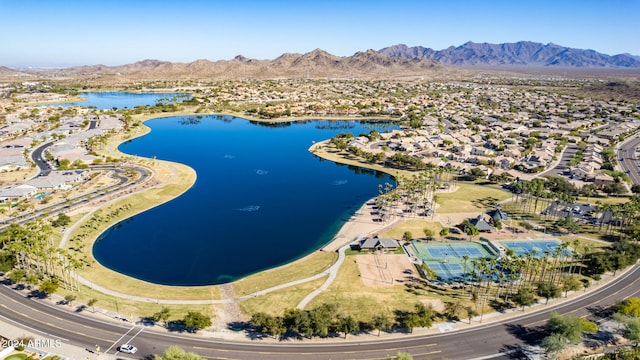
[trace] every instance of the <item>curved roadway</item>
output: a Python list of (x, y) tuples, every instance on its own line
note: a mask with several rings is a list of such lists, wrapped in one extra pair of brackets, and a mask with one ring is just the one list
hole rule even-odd
[[(37, 218), (44, 214), (53, 215), (61, 211), (66, 211), (72, 207), (83, 205), (89, 202), (123, 190), (145, 181), (151, 176), (151, 171), (145, 168), (133, 165), (119, 167), (108, 165), (102, 165), (98, 166), (91, 166), (91, 169), (113, 171), (118, 181), (118, 183), (101, 188), (91, 193), (78, 195), (70, 198), (66, 201), (59, 202), (41, 207), (34, 211), (16, 216), (3, 219), (0, 223), (0, 230), (12, 223), (23, 223)], [(127, 174), (128, 170), (137, 172), (137, 176), (135, 176), (136, 181), (131, 181)]]
[(358, 341), (356, 336), (351, 336), (351, 340), (342, 340), (322, 342), (312, 341), (298, 342), (228, 341), (187, 334), (165, 332), (126, 323), (98, 319), (90, 314), (72, 312), (69, 308), (38, 300), (26, 299), (24, 294), (0, 285), (0, 316), (4, 321), (19, 324), (31, 331), (62, 339), (69, 344), (90, 349), (97, 344), (109, 355), (117, 353), (117, 346), (125, 342), (132, 342), (140, 349), (134, 357), (142, 359), (163, 352), (169, 345), (177, 345), (188, 351), (197, 353), (207, 358), (244, 359), (385, 359), (401, 351), (410, 353), (417, 358), (473, 359), (478, 358), (510, 358), (509, 353), (522, 347), (531, 338), (526, 338), (532, 329), (545, 323), (551, 311), (556, 311), (574, 316), (593, 316), (597, 311), (627, 297), (637, 296), (640, 291), (640, 265), (636, 265), (612, 281), (580, 297), (556, 305), (542, 306), (540, 310), (507, 320), (440, 334), (395, 337), (373, 341)]
[(618, 162), (623, 171), (630, 177), (632, 184), (640, 184), (640, 172), (639, 161), (636, 155), (635, 149), (640, 147), (640, 137), (634, 137), (620, 145), (617, 151)]
[(31, 155), (32, 160), (36, 164), (40, 171), (40, 174), (44, 175), (48, 175), (51, 170), (48, 163), (43, 155), (45, 149), (53, 144), (53, 142), (49, 142), (40, 146), (33, 151)]
[[(302, 343), (249, 341), (245, 342), (218, 340), (200, 336), (161, 332), (148, 328), (99, 319), (94, 316), (71, 311), (36, 299), (28, 299), (21, 293), (0, 285), (0, 316), (6, 322), (14, 323), (31, 331), (62, 339), (70, 344), (92, 350), (97, 343), (107, 354), (116, 354), (119, 343), (132, 342), (140, 349), (134, 358), (144, 358), (163, 352), (169, 345), (177, 345), (188, 351), (193, 351), (207, 358), (246, 359), (385, 359), (401, 351), (410, 353), (415, 357), (462, 359), (511, 357), (508, 353), (525, 345), (527, 330), (545, 323), (551, 311), (556, 311), (574, 316), (593, 316), (595, 311), (628, 297), (637, 296), (640, 292), (640, 266), (636, 265), (632, 269), (613, 281), (581, 297), (556, 305), (545, 307), (533, 313), (503, 321), (440, 334), (396, 337), (374, 341), (357, 341), (357, 336), (351, 336), (352, 340), (321, 342), (310, 341)], [(636, 138), (625, 143), (618, 152), (621, 165), (629, 174), (634, 183), (640, 183), (640, 170), (636, 163), (634, 149), (640, 145), (640, 139)], [(140, 173), (142, 179), (149, 175)]]

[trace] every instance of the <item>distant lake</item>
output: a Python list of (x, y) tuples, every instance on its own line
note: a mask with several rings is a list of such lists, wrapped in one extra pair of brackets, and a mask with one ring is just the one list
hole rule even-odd
[(60, 106), (64, 107), (75, 106), (94, 107), (97, 109), (114, 109), (134, 108), (137, 106), (154, 106), (158, 101), (175, 102), (171, 100), (177, 97), (190, 97), (189, 93), (139, 93), (117, 92), (82, 92), (78, 95), (87, 101), (69, 103), (53, 104), (48, 104), (45, 106)]
[(121, 145), (120, 150), (126, 153), (169, 160), (189, 165), (197, 171), (197, 181), (191, 189), (176, 199), (138, 215), (109, 229), (94, 243), (93, 254), (101, 264), (117, 272), (154, 283), (172, 285), (204, 285), (226, 283), (254, 273), (287, 263), (313, 252), (332, 240), (339, 229), (365, 201), (377, 195), (378, 184), (392, 181), (386, 174), (334, 163), (317, 157), (307, 151), (313, 142), (328, 139), (339, 133), (350, 132), (356, 135), (374, 130), (382, 132), (397, 128), (394, 124), (375, 122), (313, 120), (268, 124), (227, 116), (191, 116), (155, 119), (145, 122), (152, 130), (149, 134)]

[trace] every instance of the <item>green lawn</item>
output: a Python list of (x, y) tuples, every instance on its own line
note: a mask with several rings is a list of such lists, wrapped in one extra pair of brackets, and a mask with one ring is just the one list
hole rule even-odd
[(580, 196), (582, 197), (577, 197), (577, 202), (582, 203), (589, 203), (594, 204), (597, 202), (599, 202), (603, 204), (620, 204), (625, 203), (630, 201), (631, 200), (627, 197), (611, 197), (613, 196), (605, 197), (589, 197), (589, 198)]
[(411, 219), (406, 221), (405, 221), (394, 227), (380, 234), (379, 233), (380, 237), (391, 238), (401, 240), (404, 233), (407, 232), (411, 232), (413, 238), (420, 238), (425, 236), (424, 231), (425, 228), (433, 231), (435, 237), (439, 237), (439, 233), (443, 226), (440, 223), (417, 219)]
[(379, 286), (373, 287), (365, 286), (360, 277), (360, 273), (355, 259), (348, 258), (341, 267), (335, 280), (329, 288), (310, 302), (306, 309), (311, 309), (325, 303), (336, 303), (339, 307), (339, 311), (353, 316), (360, 321), (371, 321), (374, 315), (385, 314), (394, 319), (394, 310), (411, 311), (414, 305), (422, 301), (438, 299), (443, 301), (458, 300), (467, 305), (469, 300), (469, 296), (462, 296), (452, 293), (440, 293), (432, 291), (422, 284), (413, 286), (405, 283), (391, 286)]
[(331, 252), (316, 251), (305, 257), (292, 263), (283, 266), (258, 273), (244, 278), (232, 283), (234, 291), (237, 296), (248, 294), (288, 282), (312, 276), (323, 271), (333, 264), (337, 258), (337, 253)]
[[(156, 303), (155, 298), (150, 298), (149, 301), (136, 301), (119, 298), (115, 298), (111, 296), (85, 286), (81, 286), (81, 292), (72, 292), (62, 289), (57, 292), (60, 296), (72, 294), (78, 297), (72, 304), (72, 308), (75, 309), (82, 304), (87, 304), (90, 299), (96, 299), (95, 309), (103, 309), (112, 312), (116, 312), (126, 317), (130, 315), (134, 317), (149, 317), (160, 310), (164, 307), (170, 308), (170, 320), (177, 320), (182, 318), (186, 315), (188, 311), (196, 311), (212, 317), (215, 316), (214, 306), (206, 304), (202, 305), (179, 304), (175, 305), (171, 304), (169, 305)], [(210, 299), (215, 299), (219, 298), (219, 293), (217, 287), (213, 286), (201, 287), (211, 292)], [(92, 312), (94, 308), (88, 307), (82, 311), (88, 312)], [(180, 289), (175, 289), (186, 298), (188, 294), (182, 293)], [(204, 298), (203, 292), (200, 297)]]
[[(265, 312), (270, 314), (279, 316), (283, 315), (286, 309), (294, 309), (307, 295), (320, 286), (326, 281), (327, 277), (325, 276), (319, 279), (283, 289), (260, 296), (239, 302), (239, 305), (243, 313), (249, 316), (257, 312)], [(243, 295), (237, 292), (236, 295)]]
[(476, 212), (479, 210), (484, 211), (494, 208), (497, 202), (513, 197), (511, 193), (494, 188), (485, 186), (469, 184), (457, 183), (457, 190), (449, 193), (436, 193), (438, 206), (436, 213), (463, 213)]

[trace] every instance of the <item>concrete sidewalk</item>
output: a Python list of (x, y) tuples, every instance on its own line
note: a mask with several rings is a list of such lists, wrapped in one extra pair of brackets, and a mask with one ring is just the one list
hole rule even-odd
[[(470, 324), (467, 319), (454, 322), (439, 323), (430, 328), (415, 328), (412, 335), (436, 334), (461, 331), (525, 315), (531, 314), (568, 301), (599, 289), (614, 279), (624, 275), (633, 268), (633, 266), (619, 272), (614, 276), (610, 273), (604, 275), (602, 280), (595, 283), (586, 290), (571, 292), (566, 297), (550, 300), (548, 304), (541, 300), (523, 311), (520, 307), (501, 312), (494, 312), (472, 318)], [(43, 354), (57, 355), (64, 359), (74, 360), (93, 359), (127, 359), (126, 354), (118, 353), (117, 358), (115, 355), (117, 343), (108, 349), (101, 349), (102, 353), (96, 353), (94, 349), (88, 349), (73, 345), (64, 339), (58, 339), (54, 336), (41, 333), (34, 329), (23, 328), (23, 325), (14, 324), (5, 318), (0, 324), (0, 334), (6, 338), (13, 339), (24, 337), (31, 337), (45, 346), (33, 347), (32, 351)], [(83, 316), (116, 323), (127, 322), (132, 326), (143, 328), (147, 331), (162, 332), (169, 332), (165, 327), (158, 325), (144, 324), (140, 318), (133, 318), (132, 321), (120, 315), (97, 308), (95, 312), (88, 311), (84, 312)], [(199, 337), (231, 340), (238, 341), (251, 341), (243, 331), (238, 332), (224, 329), (206, 329), (197, 333)], [(387, 333), (383, 332), (379, 337), (375, 331), (367, 334), (358, 334), (359, 341), (377, 341), (396, 338), (404, 338), (411, 336), (401, 332)], [(59, 307), (60, 311), (75, 312), (74, 308), (63, 305), (56, 305), (62, 298), (53, 294), (52, 297), (39, 301), (47, 301), (53, 306)], [(303, 341), (305, 343), (323, 343), (342, 340), (317, 338)], [(266, 338), (262, 341), (280, 343), (275, 339)], [(103, 353), (107, 350), (112, 354)]]

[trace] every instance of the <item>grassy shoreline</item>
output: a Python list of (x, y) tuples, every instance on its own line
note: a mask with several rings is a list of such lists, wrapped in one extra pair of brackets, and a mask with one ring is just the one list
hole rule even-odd
[[(141, 116), (137, 118), (142, 124), (134, 134), (120, 135), (113, 138), (103, 150), (107, 155), (133, 158), (144, 165), (154, 168), (154, 176), (163, 181), (162, 185), (119, 199), (111, 205), (111, 210), (126, 203), (132, 204), (132, 211), (139, 213), (173, 198), (189, 188), (195, 179), (195, 171), (184, 165), (157, 160), (135, 157), (121, 153), (117, 148), (121, 143), (149, 133), (151, 129), (143, 123), (152, 119), (176, 116), (191, 116), (206, 115), (185, 111), (177, 113), (166, 113)], [(122, 300), (121, 307), (125, 305), (130, 313), (148, 315), (160, 309), (161, 305), (155, 304), (152, 299), (191, 300), (207, 300), (224, 298), (218, 285), (207, 286), (181, 287), (157, 285), (138, 280), (105, 268), (93, 260), (96, 264), (81, 275), (95, 283), (115, 291), (148, 298), (150, 301), (138, 301)], [(337, 259), (336, 252), (315, 251), (290, 263), (251, 275), (230, 283), (234, 296), (242, 296), (288, 282), (312, 276), (326, 269)], [(374, 306), (378, 300), (394, 302), (399, 301), (411, 303), (417, 298), (408, 294), (400, 287), (393, 287), (378, 295), (379, 289), (365, 289), (359, 284), (354, 284), (356, 293), (347, 289), (347, 284), (358, 280), (359, 271), (352, 266), (347, 266), (338, 272), (338, 279), (345, 279), (331, 286), (329, 290), (319, 295), (310, 305), (316, 305), (328, 299), (350, 299), (361, 305)], [(293, 308), (304, 296), (324, 282), (323, 278), (239, 302), (239, 307), (245, 314), (262, 311), (278, 314), (285, 308)], [(328, 139), (315, 144), (308, 149), (312, 154), (334, 162), (361, 167), (386, 173), (393, 177), (411, 177), (419, 172), (386, 168), (378, 164), (364, 163), (355, 159), (347, 159), (340, 153), (327, 147)], [(112, 225), (134, 214), (123, 214), (101, 227), (89, 236), (91, 246), (99, 234)], [(175, 166), (177, 174), (184, 175), (193, 170), (193, 178), (177, 176), (169, 181), (167, 166)], [(105, 294), (97, 294), (93, 296), (108, 304), (121, 300)], [(358, 310), (358, 306), (346, 306), (346, 310), (368, 318), (372, 314)], [(203, 305), (196, 307), (207, 314), (215, 313), (215, 306)], [(239, 117), (254, 121), (274, 121), (263, 119), (248, 119), (242, 114), (216, 114), (217, 115)], [(171, 306), (172, 312), (182, 313), (191, 306)], [(413, 226), (421, 229), (425, 226), (439, 228), (439, 224), (433, 223), (426, 224), (420, 223)], [(84, 287), (83, 292), (91, 294), (96, 294), (95, 290)], [(388, 230), (387, 235), (396, 235), (392, 228)], [(109, 211), (110, 207), (103, 207), (102, 211)], [(406, 230), (404, 226), (399, 223), (399, 229)], [(280, 121), (295, 121), (291, 119), (280, 119)], [(357, 295), (357, 291), (364, 291), (362, 295)], [(298, 120), (314, 120), (311, 118)], [(90, 250), (86, 255), (91, 256)], [(424, 295), (416, 297), (421, 299)]]
[[(249, 121), (280, 122), (316, 120), (320, 117), (261, 119), (237, 113), (196, 113), (193, 107), (179, 112), (136, 115), (132, 119), (141, 123), (131, 132), (114, 135), (98, 152), (102, 155), (125, 159), (153, 169), (153, 178), (159, 183), (152, 187), (111, 201), (91, 211), (105, 215), (127, 206), (126, 211), (118, 211), (116, 215), (103, 222), (84, 235), (83, 255), (92, 260), (92, 266), (79, 272), (83, 277), (92, 283), (123, 294), (146, 298), (146, 301), (129, 300), (101, 292), (89, 286), (82, 286), (81, 293), (77, 293), (77, 301), (86, 303), (91, 299), (97, 299), (99, 308), (136, 316), (150, 316), (164, 307), (168, 307), (174, 319), (184, 315), (188, 311), (198, 311), (211, 317), (216, 315), (218, 305), (160, 305), (157, 300), (218, 300), (231, 296), (218, 285), (200, 286), (170, 286), (153, 284), (118, 273), (101, 265), (93, 258), (91, 249), (98, 236), (114, 224), (178, 197), (192, 186), (197, 177), (195, 170), (183, 164), (124, 154), (117, 148), (122, 143), (143, 136), (152, 130), (143, 123), (149, 120), (177, 116), (206, 116), (213, 115), (238, 117)], [(309, 303), (309, 309), (326, 302), (340, 302), (341, 310), (365, 320), (369, 320), (380, 311), (391, 316), (396, 309), (409, 311), (414, 303), (436, 299), (448, 300), (450, 295), (437, 293), (427, 288), (406, 289), (404, 285), (383, 288), (367, 287), (361, 281), (357, 264), (350, 258), (338, 272), (336, 280), (332, 285)], [(250, 275), (228, 284), (236, 298), (291, 281), (307, 278), (327, 269), (338, 258), (335, 252), (315, 251), (292, 262)], [(243, 314), (265, 312), (281, 316), (283, 309), (295, 307), (299, 301), (326, 281), (323, 277), (316, 280), (283, 289), (239, 302), (238, 307)], [(440, 213), (452, 213), (463, 209), (474, 211), (510, 196), (497, 189), (486, 189), (479, 193), (475, 187), (465, 186), (462, 192), (438, 195), (441, 201)], [(411, 177), (420, 172), (387, 168), (381, 165), (348, 158), (342, 153), (327, 146), (329, 140), (324, 140), (311, 146), (308, 151), (317, 156), (337, 163), (356, 166), (385, 173), (393, 177)], [(442, 225), (435, 222), (413, 220), (386, 230), (383, 235), (398, 238), (405, 231), (411, 231), (417, 236), (425, 228), (430, 228), (437, 234)], [(337, 117), (321, 117), (327, 120), (371, 120), (360, 118)], [(59, 290), (62, 296), (70, 294), (69, 290)], [(75, 231), (72, 235), (80, 234), (79, 226)], [(78, 224), (83, 226), (88, 220)]]
[[(97, 213), (108, 213), (126, 204), (131, 207), (125, 211), (120, 211), (107, 222), (101, 223), (89, 233), (84, 234), (83, 246), (83, 254), (91, 259), (92, 266), (80, 272), (81, 276), (94, 284), (125, 294), (153, 299), (188, 300), (199, 300), (220, 299), (220, 292), (217, 285), (179, 287), (154, 284), (124, 275), (100, 265), (92, 256), (91, 248), (98, 237), (107, 229), (117, 223), (178, 197), (192, 186), (197, 176), (194, 170), (186, 165), (162, 160), (144, 158), (123, 153), (117, 148), (120, 144), (148, 134), (151, 130), (144, 122), (155, 119), (175, 116), (224, 115), (248, 118), (240, 114), (197, 114), (189, 110), (179, 112), (143, 115), (133, 118), (143, 123), (132, 133), (122, 133), (111, 138), (106, 145), (98, 150), (101, 155), (128, 159), (153, 169), (154, 175), (162, 184), (119, 198), (96, 209), (91, 210)], [(337, 257), (334, 253), (315, 251), (293, 262), (248, 276), (231, 283), (237, 295), (241, 295), (291, 281), (314, 275), (324, 270), (334, 262)], [(71, 237), (81, 233), (79, 229), (92, 219), (88, 219), (78, 224)], [(246, 119), (258, 121), (274, 121), (265, 119)], [(282, 121), (295, 121), (292, 119), (282, 119)], [(144, 303), (144, 308), (149, 307), (149, 303)]]

